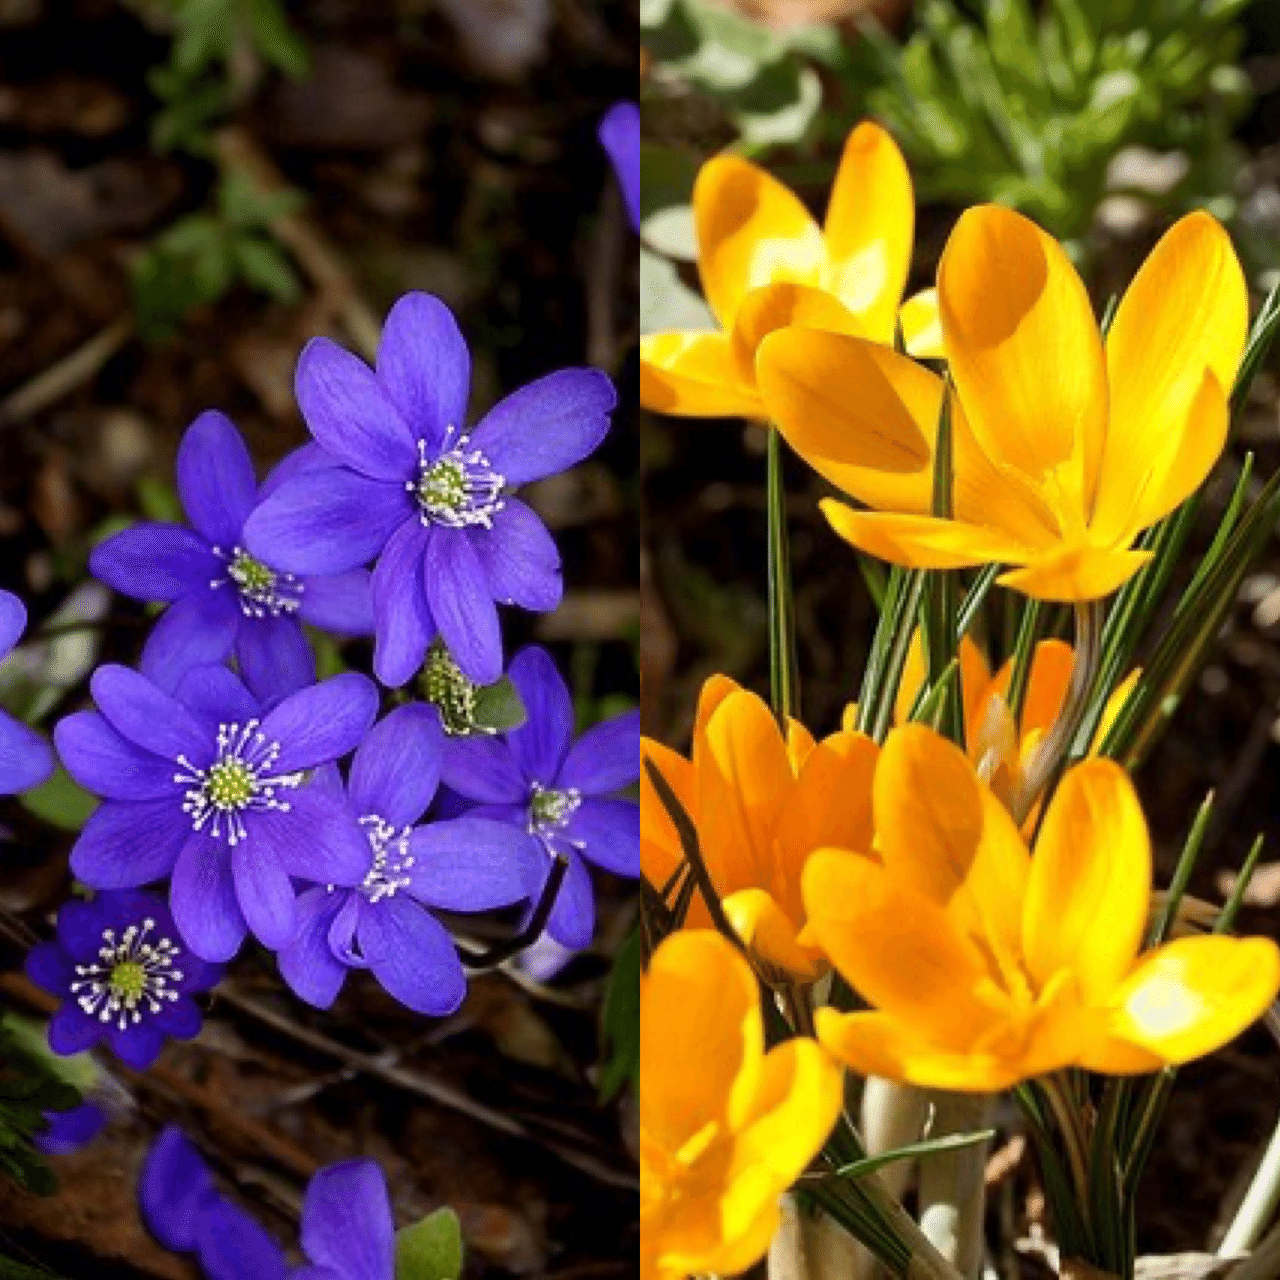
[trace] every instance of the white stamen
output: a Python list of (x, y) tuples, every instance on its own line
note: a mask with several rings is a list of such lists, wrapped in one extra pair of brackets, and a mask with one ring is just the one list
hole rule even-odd
[(427, 526), (437, 524), (452, 528), (475, 526), (492, 527), (493, 518), (505, 505), (502, 495), (506, 482), (505, 477), (494, 471), (486, 455), (479, 450), (469, 448), (470, 436), (456, 431), (452, 423), (447, 429), (441, 450), (434, 459), (429, 457), (426, 442), (418, 441), (419, 472), (416, 480), (406, 482), (406, 489), (418, 504), (420, 521)]
[(118, 938), (113, 928), (104, 929), (97, 963), (75, 965), (77, 980), (72, 982), (70, 990), (82, 1010), (105, 1024), (114, 1023), (121, 1032), (140, 1023), (145, 1014), (158, 1014), (167, 1002), (177, 1001), (181, 993), (170, 985), (183, 981), (184, 973), (173, 965), (183, 950), (169, 937), (150, 938), (157, 922), (147, 917), (140, 928), (131, 923)]

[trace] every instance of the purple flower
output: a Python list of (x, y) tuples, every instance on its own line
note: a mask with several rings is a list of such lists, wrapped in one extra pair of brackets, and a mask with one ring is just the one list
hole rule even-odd
[(515, 655), (509, 673), (528, 711), (528, 722), (500, 737), (453, 738), (447, 743), (442, 779), (450, 789), (478, 804), (469, 815), (503, 821), (526, 832), (548, 864), (552, 853), (564, 855), (570, 865), (548, 923), (548, 932), (560, 945), (577, 950), (588, 944), (594, 931), (594, 896), (585, 861), (628, 878), (639, 875), (639, 805), (611, 794), (636, 782), (639, 772), (639, 719), (637, 711), (600, 723), (573, 742), (574, 715), (569, 691), (548, 653), (532, 646)]
[(641, 181), (640, 174), (640, 155), (641, 125), (638, 103), (624, 101), (616, 104), (602, 118), (598, 131), (600, 142), (608, 154), (615, 170), (633, 228), (639, 230), (640, 212), (639, 208)]
[(181, 944), (168, 907), (160, 897), (128, 891), (101, 894), (91, 902), (70, 901), (59, 912), (56, 941), (35, 946), (27, 958), (26, 973), (34, 983), (64, 1001), (49, 1021), (48, 1040), (53, 1051), (64, 1056), (78, 1053), (105, 1039), (119, 1060), (140, 1071), (152, 1065), (167, 1038), (190, 1039), (200, 1032), (202, 1016), (192, 996), (212, 988), (221, 977), (221, 967), (202, 962)]
[(279, 955), (280, 970), (295, 994), (319, 1007), (328, 1007), (336, 997), (350, 968), (367, 967), (393, 997), (417, 1012), (439, 1017), (455, 1010), (465, 996), (466, 982), (462, 965), (447, 931), (425, 908), (476, 912), (521, 902), (537, 884), (541, 867), (526, 838), (501, 822), (469, 817), (417, 826), (437, 792), (444, 735), (436, 708), (414, 703), (393, 711), (369, 732), (355, 754), (345, 792), (335, 770), (315, 785), (328, 785), (341, 795), (367, 836), (364, 879), (353, 888), (314, 888), (299, 897), (297, 930)]
[(309, 1264), (294, 1273), (291, 1280), (394, 1280), (396, 1243), (394, 1222), (384, 1173), (373, 1160), (345, 1161), (322, 1170), (313, 1177), (306, 1191), (302, 1210), (301, 1245)]
[(44, 1113), (48, 1126), (44, 1133), (36, 1135), (32, 1143), (45, 1154), (56, 1156), (72, 1154), (90, 1143), (106, 1125), (107, 1116), (102, 1107), (93, 1102), (84, 1102), (65, 1111)]
[(550, 374), (509, 395), (468, 431), (464, 426), (471, 370), (468, 348), (448, 307), (432, 296), (412, 292), (399, 300), (387, 318), (374, 370), (327, 339), (315, 339), (303, 351), (296, 374), (297, 398), (312, 435), (332, 461), (282, 483), (251, 515), (243, 532), (249, 552), (294, 574), (339, 574), (377, 558), (372, 580), (376, 635), (374, 672), (383, 683), (397, 688), (412, 678), (437, 631), (465, 673), (483, 685), (498, 679), (503, 666), (497, 602), (542, 612), (556, 608), (563, 593), (559, 553), (543, 522), (509, 490), (567, 469), (591, 453), (605, 436), (617, 397), (606, 375), (592, 369), (569, 369)]
[(144, 1222), (160, 1244), (173, 1252), (196, 1254), (208, 1280), (284, 1280), (286, 1273), (284, 1253), (275, 1240), (250, 1216), (219, 1193), (208, 1168), (193, 1144), (174, 1126), (166, 1126), (152, 1146), (143, 1165), (138, 1188), (139, 1205)]
[[(4, 712), (0, 712), (0, 794), (15, 794), (37, 786), (53, 772), (54, 763), (48, 743), (33, 730)], [(4, 658), (15, 646), (26, 626), (27, 616), (25, 607), (18, 597), (0, 589), (0, 659)]]
[(192, 526), (141, 522), (105, 540), (89, 557), (93, 575), (126, 596), (170, 604), (145, 643), (140, 665), (141, 672), (170, 691), (184, 672), (195, 665), (221, 663), (234, 652), (245, 682), (261, 696), (291, 693), (315, 681), (315, 659), (301, 624), (306, 623), (343, 635), (361, 635), (373, 632), (370, 576), (363, 568), (328, 576), (294, 576), (249, 553), (243, 545), (243, 525), (256, 504), (313, 460), (305, 456), (286, 459), (259, 489), (250, 455), (237, 429), (225, 415), (212, 411), (200, 415), (185, 432), (178, 453), (176, 471), (179, 494)]
[(264, 706), (233, 673), (222, 667), (197, 667), (185, 674), (172, 694), (131, 669), (108, 664), (95, 672), (90, 684), (99, 711), (74, 713), (57, 724), (54, 738), (64, 763), (77, 782), (107, 800), (88, 821), (71, 853), (72, 872), (83, 882), (97, 889), (128, 888), (172, 877), (171, 905), (178, 928), (190, 949), (210, 962), (232, 958), (249, 930), (270, 949), (287, 943), (294, 929), (294, 879), (324, 883), (359, 885), (368, 866), (368, 840), (338, 795), (308, 781), (308, 772), (353, 750), (377, 715), (378, 696), (372, 681), (358, 674), (343, 674)]

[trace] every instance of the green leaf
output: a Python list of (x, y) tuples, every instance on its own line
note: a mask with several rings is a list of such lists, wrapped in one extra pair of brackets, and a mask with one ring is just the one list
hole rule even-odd
[(606, 1101), (612, 1098), (628, 1083), (638, 1083), (640, 1043), (639, 1000), (639, 984), (642, 951), (639, 928), (633, 930), (618, 955), (611, 975), (602, 1013), (603, 1033), (607, 1054), (601, 1068), (599, 1086), (601, 1098)]
[(528, 715), (518, 690), (508, 676), (503, 675), (496, 683), (476, 688), (473, 720), (478, 729), (493, 732), (502, 732), (517, 728), (526, 722)]
[(309, 57), (306, 43), (296, 30), (289, 24), (285, 10), (278, 0), (241, 0), (242, 6), (249, 32), (259, 52), (268, 63), (291, 77), (298, 78), (305, 75), (309, 67)]
[(979, 1132), (951, 1135), (941, 1138), (922, 1141), (864, 1158), (841, 1167), (836, 1171), (834, 1176), (856, 1179), (865, 1177), (880, 1169), (903, 1160), (925, 1158), (983, 1144), (995, 1137), (995, 1130), (987, 1130)]
[(64, 831), (79, 832), (99, 805), (98, 799), (78, 785), (65, 770), (60, 767), (44, 784), (19, 796), (22, 806), (38, 818)]
[(396, 1280), (458, 1280), (463, 1267), (463, 1244), (460, 1224), (457, 1214), (450, 1208), (444, 1206), (411, 1226), (401, 1229), (396, 1235)]
[(234, 251), (241, 275), (246, 283), (282, 303), (291, 303), (300, 295), (300, 284), (288, 260), (274, 241), (253, 237), (237, 240)]

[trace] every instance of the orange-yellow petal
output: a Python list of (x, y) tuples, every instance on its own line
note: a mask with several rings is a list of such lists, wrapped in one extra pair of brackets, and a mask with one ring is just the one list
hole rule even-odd
[(882, 749), (874, 781), (874, 812), (878, 846), (886, 868), (896, 881), (945, 910), (956, 926), (991, 950), (997, 961), (1015, 963), (1019, 952), (1023, 897), (1027, 881), (1029, 856), (1015, 825), (1005, 809), (977, 779), (971, 762), (955, 745), (924, 725), (910, 724), (893, 730)]
[(916, 359), (932, 359), (941, 360), (946, 358), (945, 344), (939, 311), (937, 290), (932, 288), (917, 293), (903, 303), (899, 313), (899, 319), (907, 352)]
[(695, 764), (697, 760), (697, 743), (705, 734), (706, 726), (710, 718), (727, 697), (741, 690), (741, 686), (729, 676), (718, 673), (707, 678), (701, 688), (696, 708), (693, 735), (695, 747), (694, 754)]
[(744, 888), (770, 888), (773, 877), (773, 836), (780, 810), (788, 798), (793, 779), (788, 752), (773, 716), (761, 698), (742, 690), (729, 694), (711, 716), (703, 733), (698, 761), (698, 807), (703, 851), (711, 876), (722, 896)]
[(751, 382), (743, 380), (733, 357), (728, 337), (722, 333), (671, 332), (644, 336), (640, 344), (640, 400), (644, 408), (674, 416), (763, 418), (763, 406)]
[(956, 225), (941, 259), (938, 279), (939, 307), (949, 365), (975, 436), (992, 460), (1010, 465), (1037, 483), (1052, 481), (1055, 508), (1083, 517), (1085, 476), (1095, 474), (1107, 423), (1107, 387), (1102, 347), (1086, 289), (1060, 246), (1023, 215), (989, 204), (967, 211)]
[(876, 1011), (844, 1014), (826, 1006), (816, 1011), (816, 1030), (820, 1042), (834, 1057), (860, 1074), (931, 1088), (970, 1092), (997, 1092), (1007, 1087), (1020, 1077), (1017, 1063), (988, 1053), (944, 1049), (914, 1033), (910, 1023)]
[(1147, 922), (1152, 870), (1150, 845), (1145, 819), (1128, 775), (1115, 762), (1090, 760), (1069, 770), (1054, 795), (1045, 816), (1033, 859), (1022, 925), (1022, 946), (1029, 972), (1042, 986), (1063, 969), (1075, 973), (1085, 1005), (1102, 1005), (1132, 966)]
[(973, 993), (990, 974), (981, 952), (962, 934), (942, 907), (904, 884), (867, 858), (825, 848), (810, 856), (803, 873), (803, 894), (809, 923), (806, 935), (816, 938), (829, 959), (869, 1003), (905, 1023), (928, 1028), (930, 1041), (950, 1049), (968, 1044), (992, 1024), (995, 1015)]
[(1182, 1063), (1215, 1051), (1237, 1036), (1263, 1014), (1280, 992), (1280, 949), (1269, 939), (1238, 939), (1219, 936), (1196, 936), (1177, 940), (1146, 955), (1112, 997), (1111, 1031), (1116, 1038), (1150, 1052), (1166, 1063)]
[(817, 744), (811, 732), (798, 720), (788, 717), (786, 728), (786, 746), (793, 773), (798, 774), (804, 763)]
[(873, 506), (919, 511), (930, 510), (931, 494), (929, 468), (943, 386), (938, 377), (888, 348), (854, 336), (788, 328), (770, 334), (761, 345), (756, 359), (757, 385), (769, 414), (794, 450), (833, 484)]
[[(1128, 543), (1141, 531), (1176, 508), (1202, 484), (1222, 454), (1228, 436), (1230, 416), (1226, 395), (1215, 374), (1206, 370), (1182, 417), (1165, 416), (1158, 442), (1141, 439), (1122, 450), (1109, 453), (1099, 483), (1097, 502), (1090, 529), (1094, 538)], [(1113, 422), (1113, 434), (1118, 434), (1121, 428)]]
[(694, 185), (693, 204), (700, 276), (707, 301), (724, 330), (732, 330), (741, 301), (754, 289), (780, 280), (818, 285), (824, 254), (822, 233), (802, 202), (787, 188), (757, 166), (736, 156), (722, 154), (704, 164)]
[(809, 285), (782, 282), (763, 286), (746, 295), (739, 306), (730, 338), (731, 349), (739, 379), (745, 385), (754, 385), (756, 357), (759, 346), (769, 334), (787, 328), (859, 335), (865, 332), (865, 325), (833, 294)]
[[(1074, 667), (1074, 651), (1070, 645), (1054, 638), (1040, 642), (1034, 647), (1019, 730), (1022, 735), (1038, 730), (1043, 730), (1055, 723), (1060, 713)], [(1012, 658), (1003, 664), (992, 684), (992, 691), (1007, 699), (1012, 679)]]
[(903, 156), (891, 136), (873, 122), (862, 122), (848, 135), (829, 203), (824, 229), (827, 259), (823, 282), (852, 312), (863, 319), (867, 335), (881, 342), (892, 343), (896, 314), (906, 282), (913, 245), (915, 207), (911, 179)]
[[(640, 784), (641, 804), (641, 866), (643, 875), (653, 887), (661, 891), (682, 863), (683, 855), (678, 834), (645, 768), (641, 770)], [(696, 783), (692, 764), (670, 749), (648, 738), (641, 738), (641, 756), (656, 766), (686, 811), (696, 822), (697, 808)]]
[(1234, 381), (1245, 346), (1248, 323), (1248, 293), (1244, 275), (1228, 234), (1214, 218), (1200, 211), (1181, 219), (1158, 242), (1126, 292), (1108, 334), (1106, 355), (1110, 382), (1110, 424), (1103, 456), (1098, 505), (1161, 487), (1159, 476), (1170, 471), (1170, 459), (1188, 447), (1202, 454), (1205, 450), (1188, 425), (1189, 418), (1204, 418), (1191, 410), (1208, 372), (1225, 396)]
[(646, 1137), (672, 1156), (709, 1124), (724, 1121), (735, 1089), (754, 1088), (753, 1075), (763, 1051), (763, 1029), (758, 985), (750, 967), (730, 942), (712, 931), (700, 930), (675, 933), (659, 946), (641, 980), (641, 1125)]
[(826, 499), (819, 504), (835, 532), (859, 549), (888, 562), (911, 568), (951, 569), (993, 562), (1024, 562), (1030, 554), (1025, 544), (997, 529), (925, 516), (857, 511), (835, 500)]
[(1001, 585), (1038, 599), (1062, 603), (1098, 600), (1112, 594), (1150, 561), (1151, 553), (1146, 551), (1110, 550), (1086, 545), (1065, 547), (1029, 561), (1021, 568), (1004, 573), (996, 581)]
[(790, 918), (765, 888), (747, 888), (732, 893), (722, 898), (722, 906), (727, 920), (750, 953), (771, 969), (781, 970), (800, 982), (811, 982), (826, 971), (827, 965), (820, 951), (814, 947), (802, 945), (798, 939), (800, 923)]
[(927, 675), (927, 664), (921, 632), (917, 627), (910, 641), (894, 705), (894, 724), (904, 724), (909, 721), (911, 711), (924, 685)]

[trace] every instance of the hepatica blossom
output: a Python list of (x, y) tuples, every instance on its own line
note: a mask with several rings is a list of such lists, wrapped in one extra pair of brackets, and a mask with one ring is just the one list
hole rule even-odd
[(374, 369), (324, 337), (311, 341), (300, 358), (296, 378), (297, 399), (312, 434), (332, 463), (286, 480), (249, 518), (244, 534), (249, 552), (295, 575), (343, 573), (376, 558), (372, 581), (376, 627), (375, 674), (390, 687), (403, 686), (420, 666), (432, 638), (439, 633), (463, 670), (481, 684), (498, 679), (503, 665), (497, 603), (539, 611), (555, 609), (563, 592), (559, 553), (543, 523), (511, 490), (570, 467), (594, 451), (606, 434), (616, 395), (608, 377), (592, 369), (567, 369), (548, 375), (509, 395), (469, 429), (465, 420), (470, 378), (470, 354), (450, 310), (434, 296), (415, 293), (404, 296), (388, 315)]
[(639, 810), (636, 803), (613, 794), (636, 781), (639, 771), (639, 716), (632, 712), (593, 727), (573, 742), (574, 714), (568, 688), (547, 651), (532, 646), (515, 655), (508, 672), (528, 711), (527, 723), (501, 736), (452, 739), (446, 745), (443, 779), (453, 791), (477, 804), (471, 815), (495, 818), (524, 831), (549, 868), (552, 855), (563, 855), (569, 868), (547, 925), (551, 937), (568, 948), (579, 949), (590, 943), (595, 921), (594, 897), (587, 862), (627, 878), (639, 875)]
[(613, 165), (633, 229), (639, 231), (641, 182), (640, 161), (641, 122), (638, 103), (624, 101), (616, 104), (602, 118), (598, 132), (600, 140)]
[[(0, 794), (12, 794), (28, 790), (44, 781), (53, 772), (54, 764), (52, 753), (47, 743), (36, 732), (0, 710)], [(27, 619), (26, 608), (18, 597), (0, 589), (0, 660), (14, 648), (25, 628)]]
[(177, 456), (177, 488), (191, 526), (142, 522), (107, 539), (92, 552), (89, 565), (94, 575), (120, 593), (145, 601), (164, 601), (169, 606), (146, 641), (140, 664), (142, 672), (169, 690), (191, 666), (221, 662), (233, 653), (248, 685), (262, 696), (293, 692), (315, 681), (315, 657), (301, 626), (303, 622), (343, 635), (371, 634), (373, 621), (369, 573), (359, 567), (336, 575), (308, 576), (285, 572), (245, 550), (242, 528), (254, 505), (300, 469), (297, 455), (280, 464), (259, 489), (250, 456), (238, 431), (225, 415), (210, 410), (196, 419), (184, 434)]
[(315, 1174), (304, 1193), (300, 1243), (307, 1262), (300, 1268), (288, 1269), (282, 1247), (250, 1215), (220, 1193), (205, 1162), (189, 1139), (172, 1125), (162, 1131), (146, 1157), (137, 1192), (143, 1217), (158, 1242), (171, 1251), (196, 1255), (208, 1280), (291, 1280), (394, 1280), (396, 1243), (394, 1221), (384, 1174), (373, 1160), (354, 1160), (332, 1165)]
[(286, 943), (294, 930), (294, 878), (324, 883), (359, 885), (368, 870), (368, 843), (364, 832), (333, 790), (308, 784), (308, 771), (347, 754), (360, 742), (376, 716), (378, 699), (374, 683), (359, 674), (342, 674), (265, 706), (226, 668), (197, 667), (183, 677), (173, 695), (133, 670), (109, 664), (96, 670), (90, 684), (99, 711), (75, 713), (56, 725), (55, 740), (64, 763), (75, 779), (106, 801), (90, 818), (71, 853), (71, 869), (82, 882), (99, 889), (134, 887), (172, 876), (171, 901), (175, 920), (186, 944), (203, 959), (218, 961), (232, 957), (249, 929), (271, 949)]
[(167, 1038), (189, 1039), (198, 1034), (203, 1019), (192, 995), (212, 988), (221, 977), (221, 967), (200, 961), (182, 942), (165, 901), (151, 894), (130, 891), (102, 893), (90, 902), (70, 901), (59, 912), (56, 941), (37, 945), (27, 957), (26, 972), (33, 982), (62, 1000), (47, 1029), (50, 1046), (59, 1054), (72, 1055), (105, 1040), (119, 1059), (139, 1071), (152, 1064)]
[(435, 796), (440, 776), (443, 734), (435, 708), (413, 703), (393, 711), (370, 732), (356, 752), (346, 787), (331, 775), (315, 785), (329, 785), (343, 798), (367, 839), (364, 879), (350, 888), (331, 886), (310, 889), (299, 898), (297, 930), (278, 956), (282, 973), (296, 994), (322, 1008), (333, 1003), (350, 968), (368, 968), (391, 995), (418, 1012), (440, 1017), (457, 1009), (467, 990), (463, 967), (447, 931), (426, 908), (477, 912), (520, 902), (534, 890), (542, 868), (525, 835), (500, 822), (469, 816), (417, 826)]
[(218, 1191), (209, 1169), (191, 1141), (172, 1124), (163, 1129), (149, 1151), (139, 1179), (138, 1196), (142, 1218), (159, 1243), (173, 1252), (196, 1255), (208, 1280), (285, 1280), (286, 1264), (283, 1249), (256, 1220)]

